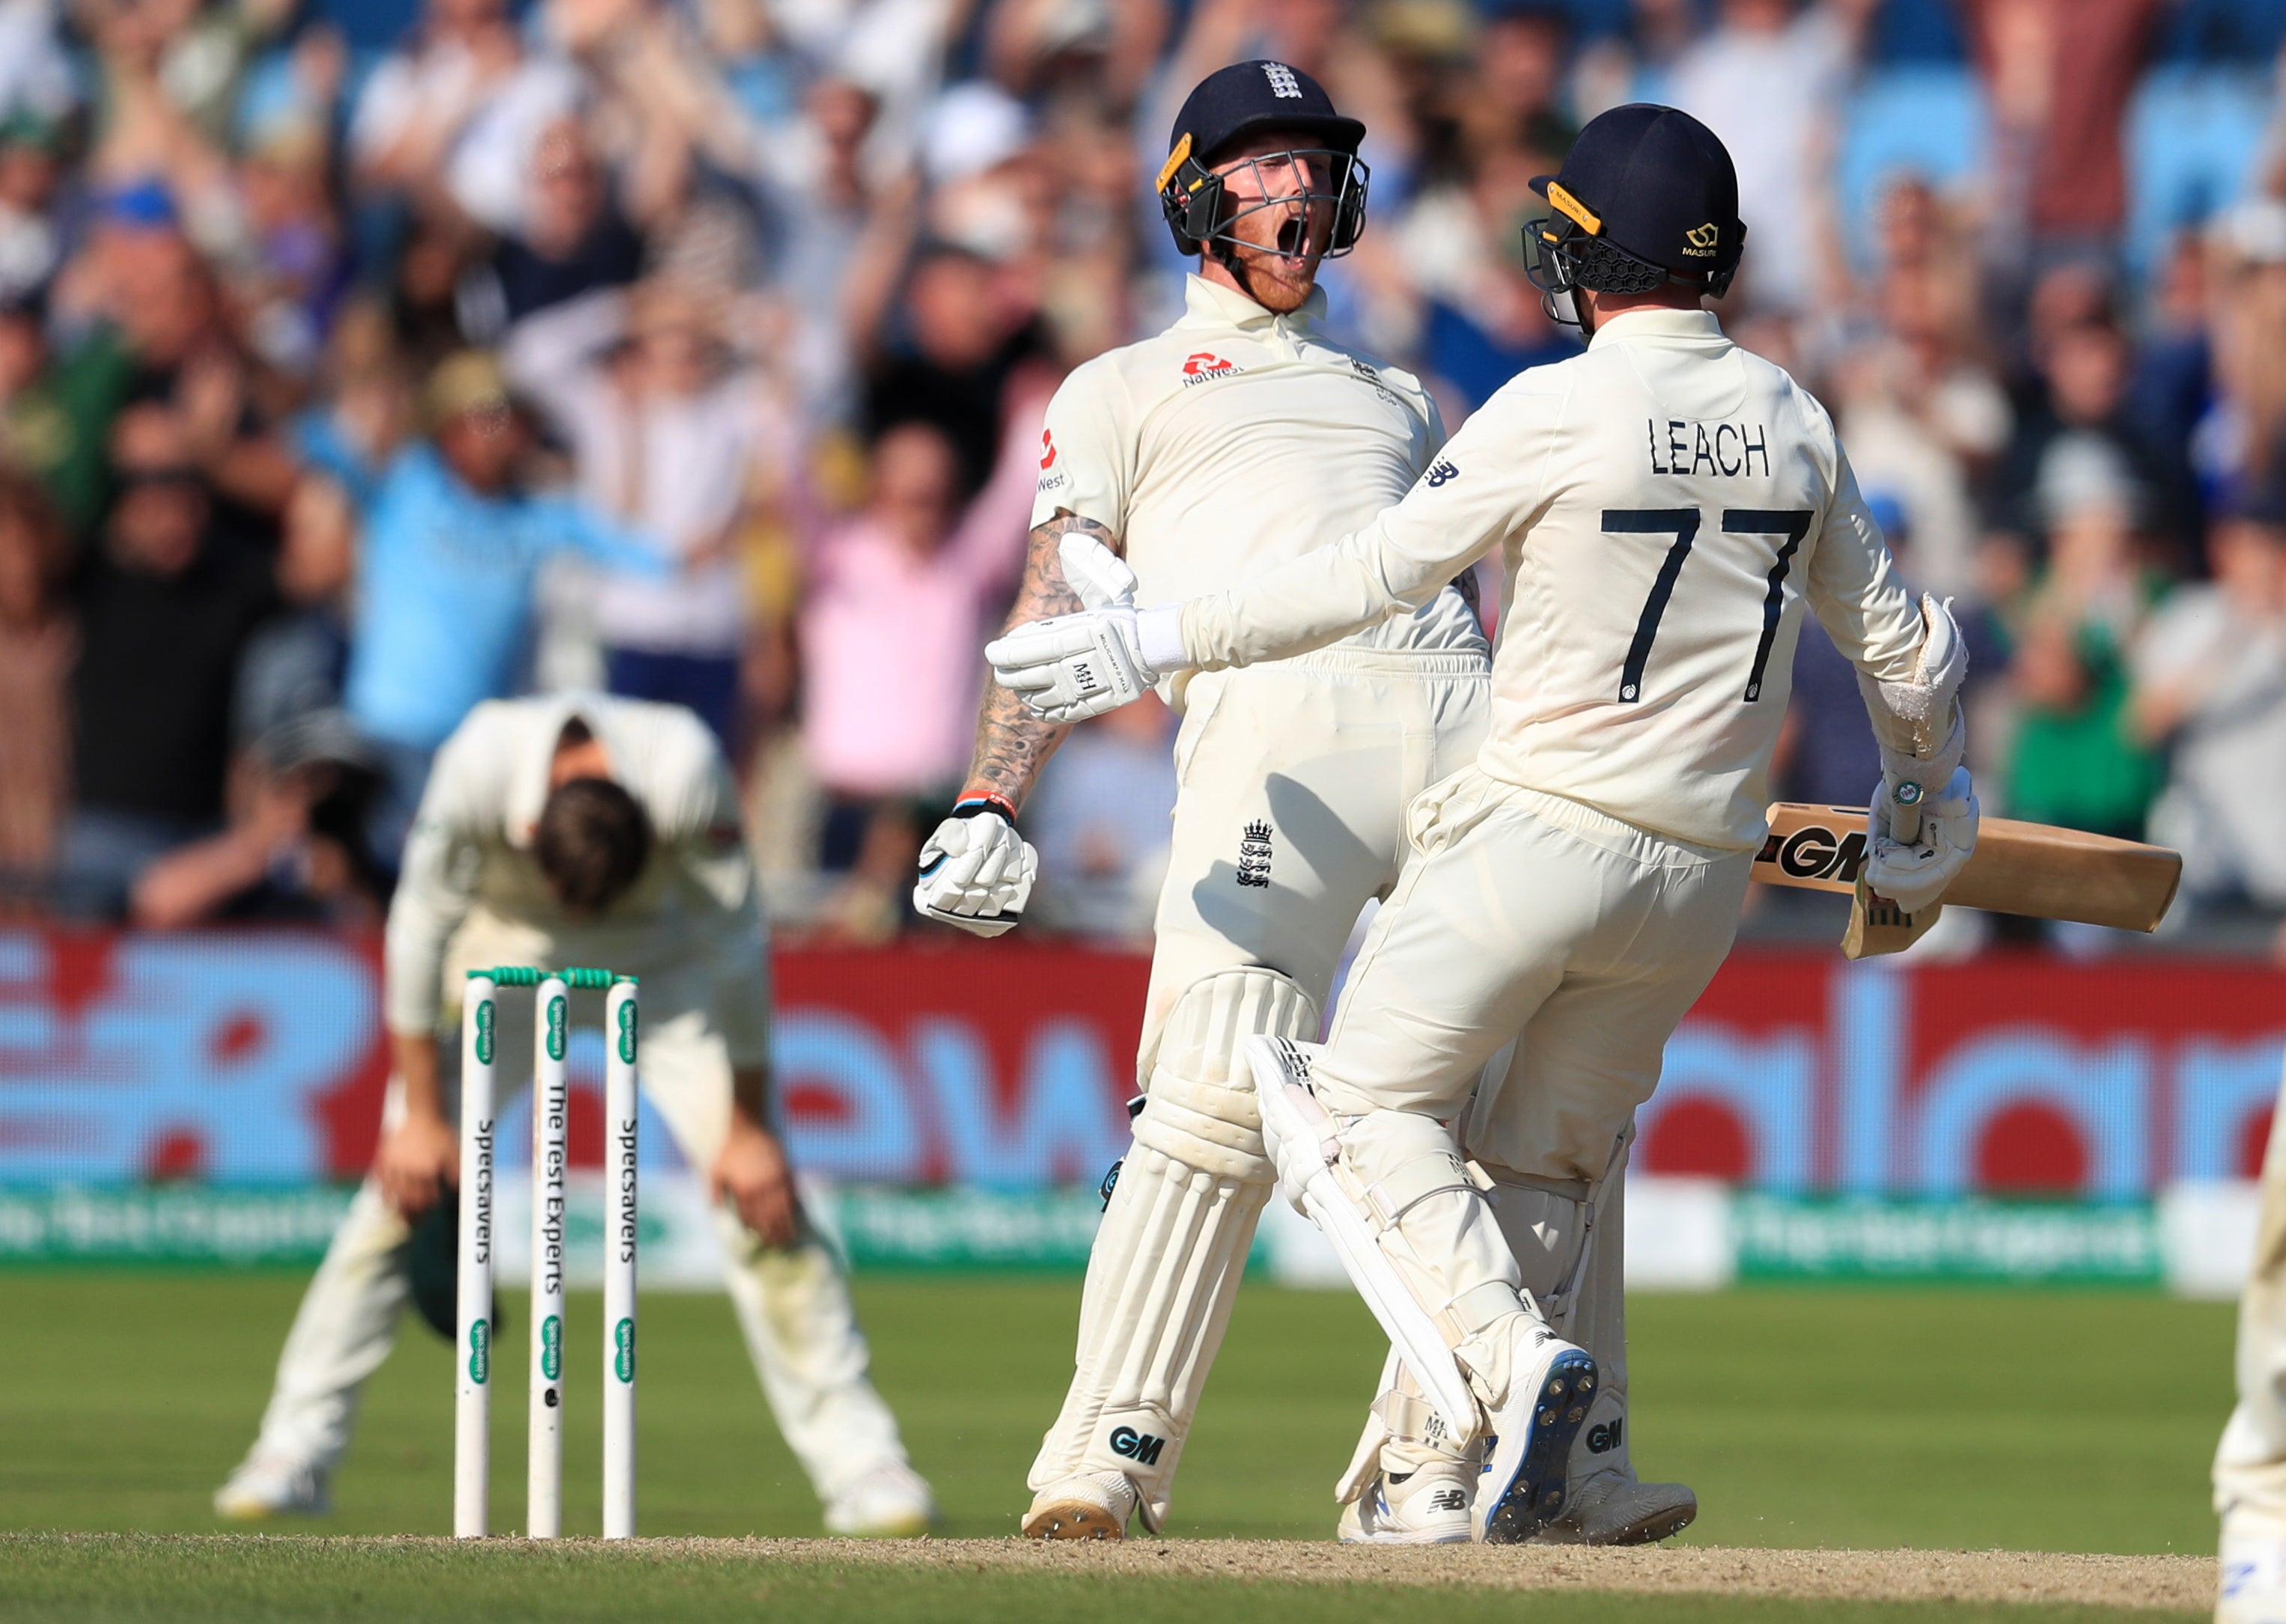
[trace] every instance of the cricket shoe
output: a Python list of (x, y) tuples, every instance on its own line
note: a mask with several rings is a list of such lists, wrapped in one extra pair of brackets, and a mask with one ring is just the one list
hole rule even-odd
[(2219, 1583), (2215, 1615), (2216, 1624), (2286, 1624), (2286, 1523), (2235, 1506), (2223, 1516), (2219, 1551)]
[(1344, 1506), (1336, 1529), (1339, 1543), (1414, 1545), (1469, 1542), (1471, 1538), (1470, 1506), (1478, 1468), (1466, 1459), (1437, 1460), (1402, 1473), (1377, 1470), (1358, 1496)]
[(322, 1517), (330, 1511), (327, 1475), (321, 1468), (302, 1464), (279, 1455), (256, 1451), (244, 1461), (214, 1495), (213, 1505), (217, 1515), (234, 1521), (258, 1521), (286, 1516)]
[(1565, 1512), (1567, 1469), (1573, 1442), (1595, 1398), (1599, 1378), (1596, 1361), (1587, 1351), (1561, 1338), (1534, 1314), (1510, 1315), (1510, 1375), (1501, 1403), (1486, 1405), (1485, 1464), (1472, 1510), (1472, 1524), (1477, 1540), (1488, 1544), (1518, 1544), (1535, 1535)]
[(1545, 1544), (1633, 1545), (1653, 1543), (1672, 1536), (1694, 1520), (1699, 1508), (1693, 1491), (1682, 1484), (1643, 1483), (1613, 1468), (1592, 1473), (1571, 1487), (1565, 1512), (1533, 1538), (1533, 1542)]
[(1122, 1540), (1139, 1501), (1136, 1489), (1124, 1474), (1114, 1471), (1098, 1470), (1073, 1474), (1038, 1492), (1021, 1524), (1023, 1536), (1041, 1540)]
[(847, 1537), (914, 1537), (927, 1533), (938, 1519), (938, 1510), (927, 1483), (902, 1462), (890, 1462), (877, 1467), (836, 1494), (824, 1507), (824, 1522), (830, 1534)]

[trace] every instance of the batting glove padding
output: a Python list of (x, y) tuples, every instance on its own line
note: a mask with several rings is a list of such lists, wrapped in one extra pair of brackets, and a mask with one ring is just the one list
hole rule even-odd
[(1141, 660), (1133, 609), (1117, 606), (1021, 625), (987, 646), (986, 656), (999, 683), (1015, 692), (1036, 713), (1056, 723), (1071, 723), (1096, 716), (1134, 701), (1154, 684), (1156, 676)]
[(1058, 556), (1066, 579), (1088, 608), (1082, 612), (1021, 625), (987, 646), (986, 656), (998, 682), (1018, 694), (1031, 709), (1051, 721), (1068, 724), (1104, 713), (1138, 699), (1162, 677), (1188, 666), (1181, 644), (1179, 604), (1138, 612), (1132, 603), (1138, 579), (1123, 561), (1092, 536), (1074, 532), (1060, 540)]
[(1037, 874), (1037, 855), (997, 806), (989, 801), (964, 802), (939, 825), (919, 853), (919, 877), (913, 892), (914, 906), (922, 914), (983, 937), (995, 937), (1018, 924)]
[(1967, 864), (1975, 847), (1981, 813), (1967, 769), (1956, 768), (1943, 788), (1918, 800), (1919, 826), (1914, 842), (1902, 842), (1893, 835), (1892, 783), (1885, 774), (1868, 815), (1868, 845), (1863, 876), (1869, 888), (1911, 915), (1935, 903)]

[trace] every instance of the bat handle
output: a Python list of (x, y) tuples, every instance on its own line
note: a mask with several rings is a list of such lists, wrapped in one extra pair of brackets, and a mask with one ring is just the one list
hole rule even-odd
[(1925, 792), (1920, 784), (1909, 781), (1901, 781), (1892, 790), (1889, 815), (1892, 839), (1904, 846), (1919, 844), (1922, 824), (1921, 805)]

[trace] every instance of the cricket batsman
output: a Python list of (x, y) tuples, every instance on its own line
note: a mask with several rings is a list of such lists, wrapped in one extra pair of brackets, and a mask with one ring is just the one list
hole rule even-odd
[[(297, 1313), (256, 1445), (215, 1499), (222, 1515), (249, 1518), (327, 1510), (328, 1478), (348, 1446), (359, 1386), (387, 1356), (408, 1289), (415, 1225), (457, 1181), (456, 1107), (459, 1004), (466, 971), (501, 965), (603, 965), (642, 978), (644, 1028), (640, 1082), (691, 1167), (706, 1171), (726, 1251), (726, 1284), (763, 1389), (784, 1437), (823, 1500), (827, 1529), (840, 1534), (918, 1533), (935, 1516), (929, 1488), (910, 1467), (894, 1418), (867, 1378), (869, 1353), (836, 1260), (805, 1219), (769, 1111), (769, 945), (729, 773), (706, 725), (682, 707), (581, 693), (479, 704), (440, 750), (412, 833), (386, 927), (385, 1015), (393, 1061), (376, 1157)], [(531, 1022), (502, 1020), (500, 1076), (530, 1082)]]
[[(1979, 813), (1963, 760), (1962, 639), (1943, 604), (1906, 594), (1823, 407), (1781, 369), (1734, 346), (1703, 302), (1726, 291), (1744, 246), (1732, 160), (1711, 130), (1674, 108), (1633, 104), (1594, 119), (1542, 191), (1554, 213), (1525, 229), (1528, 261), (1552, 312), (1588, 335), (1582, 355), (1519, 374), (1474, 414), (1398, 505), (1330, 545), (1263, 570), (1265, 540), (1290, 547), (1301, 516), (1204, 516), (1208, 539), (1257, 566), (1238, 586), (1140, 610), (1121, 602), (1012, 631), (987, 651), (1001, 679), (1044, 716), (1065, 722), (1121, 705), (1152, 682), (1254, 668), (1409, 616), (1488, 547), (1503, 549), (1508, 585), (1486, 743), (1473, 763), (1412, 800), (1407, 819), (1413, 855), (1368, 934), (1322, 1050), (1289, 1032), (1249, 1045), (1266, 1144), (1286, 1195), (1328, 1234), (1413, 1378), (1424, 1438), (1473, 1462), (1471, 1532), (1488, 1543), (1525, 1540), (1567, 1514), (1569, 1453), (1607, 1386), (1596, 1358), (1550, 1313), (1575, 1272), (1631, 1116), (1657, 1085), (1664, 1043), (1727, 954), (1765, 820), (1766, 784), (1805, 603), (1856, 667), (1882, 759), (1864, 872), (1873, 889), (1908, 912), (1936, 900), (1974, 849)], [(1068, 572), (1091, 568), (1085, 540), (1066, 540)], [(1478, 1084), (1505, 1049), (1496, 1084)]]
[[(1170, 677), (1161, 691), (1183, 719), (1173, 751), (1179, 786), (1139, 1053), (1133, 1142), (1112, 1184), (1084, 1290), (1072, 1385), (1032, 1467), (1023, 1532), (1036, 1538), (1123, 1537), (1132, 1517), (1162, 1526), (1186, 1438), (1274, 1178), (1243, 1055), (1250, 1037), (1314, 1038), (1340, 952), (1366, 901), (1389, 894), (1405, 855), (1405, 803), (1473, 758), (1483, 736), (1490, 666), (1480, 624), (1454, 582), (1475, 560), (1469, 555), (1397, 613), (1325, 639), (1300, 658)], [(1197, 84), (1177, 115), (1157, 192), (1178, 248), (1200, 258), (1181, 318), (1161, 335), (1094, 359), (1068, 377), (1048, 407), (1029, 562), (1011, 624), (1072, 612), (1135, 585), (1145, 602), (1173, 603), (1297, 556), (1323, 536), (1360, 529), (1431, 470), (1445, 436), (1436, 407), (1417, 381), (1320, 333), (1319, 264), (1352, 249), (1364, 226), (1368, 175), (1357, 153), (1364, 133), (1305, 72), (1259, 59), (1222, 68)], [(1037, 868), (1014, 818), (1066, 729), (997, 689), (988, 691), (964, 797), (922, 851), (918, 909), (984, 936), (1017, 923)], [(1391, 1369), (1344, 1495), (1343, 1539), (1415, 1542), (1466, 1540), (1465, 1462), (1427, 1440), (1424, 1411)], [(1581, 1464), (1601, 1485), (1568, 1537), (1609, 1541), (1654, 1537), (1687, 1521), (1695, 1502), (1681, 1486), (1635, 1484), (1618, 1447)], [(1620, 1336), (1617, 1249), (1598, 1282), (1612, 1336)]]

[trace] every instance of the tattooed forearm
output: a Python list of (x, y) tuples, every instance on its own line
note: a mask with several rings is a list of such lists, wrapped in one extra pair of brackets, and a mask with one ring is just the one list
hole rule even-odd
[[(1069, 726), (1048, 721), (1033, 713), (1015, 694), (993, 683), (987, 686), (964, 795), (992, 792), (1021, 808), (1040, 767), (1061, 744)], [(1032, 530), (1023, 578), (1006, 624), (1011, 626), (1082, 611), (1085, 605), (1063, 577), (1058, 550), (1062, 536), (1074, 532), (1089, 534), (1115, 552), (1123, 551), (1118, 540), (1100, 524), (1060, 508), (1055, 516)]]

